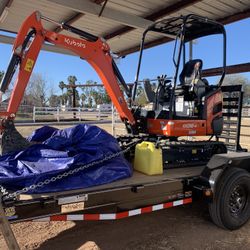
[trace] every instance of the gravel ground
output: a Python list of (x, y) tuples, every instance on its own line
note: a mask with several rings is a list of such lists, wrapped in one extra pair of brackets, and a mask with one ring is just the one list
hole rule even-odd
[[(250, 222), (239, 230), (231, 232), (217, 228), (210, 220), (206, 208), (203, 204), (195, 203), (194, 204), (181, 207), (172, 208), (139, 216), (132, 217), (116, 221), (70, 222), (53, 222), (49, 223), (45, 222), (32, 222), (20, 223), (12, 225), (15, 234), (22, 249), (39, 249), (44, 250), (57, 249), (64, 250), (73, 249), (96, 250), (100, 249), (105, 250), (174, 250), (204, 249), (209, 250), (233, 250), (250, 249), (250, 238), (249, 234), (250, 226)], [(1, 236), (0, 241), (0, 249), (7, 249)]]

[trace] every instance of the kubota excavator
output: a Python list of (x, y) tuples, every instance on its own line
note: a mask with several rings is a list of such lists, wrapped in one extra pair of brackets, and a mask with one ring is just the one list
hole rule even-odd
[[(64, 23), (60, 23), (43, 16), (38, 12), (34, 12), (23, 23), (13, 45), (13, 53), (9, 65), (0, 85), (0, 90), (3, 94), (7, 89), (17, 68), (19, 69), (17, 77), (6, 112), (1, 112), (2, 154), (27, 147), (29, 144), (16, 130), (13, 122), (39, 53), (43, 44), (47, 42), (71, 51), (89, 63), (96, 71), (103, 83), (113, 103), (120, 115), (121, 119), (125, 124), (129, 135), (118, 138), (123, 148), (135, 138), (153, 141), (163, 150), (164, 166), (192, 165), (208, 161), (213, 154), (226, 152), (226, 148), (222, 142), (209, 140), (200, 142), (178, 141), (178, 137), (185, 136), (218, 136), (222, 131), (223, 124), (222, 109), (222, 94), (220, 88), (225, 74), (226, 60), (226, 36), (224, 28), (220, 23), (195, 15), (190, 15), (167, 19), (153, 24), (143, 32), (136, 80), (132, 90), (125, 82), (111, 54), (109, 46), (103, 39)], [(176, 42), (174, 51), (177, 51), (177, 60), (174, 60), (175, 72), (172, 82), (164, 76), (158, 78), (158, 86), (154, 91), (149, 80), (144, 82), (145, 91), (148, 101), (153, 103), (153, 110), (145, 110), (134, 106), (144, 45), (146, 34), (150, 31), (158, 32), (180, 41), (178, 48)], [(183, 61), (185, 62), (185, 43), (200, 37), (213, 34), (222, 34), (224, 46), (223, 54), (223, 70), (218, 86), (210, 86), (205, 79), (202, 79), (202, 59), (192, 60), (185, 63), (177, 85), (181, 57), (183, 54)], [(78, 36), (72, 37), (44, 29), (42, 20), (49, 21)], [(128, 98), (126, 102), (120, 87), (122, 87)]]

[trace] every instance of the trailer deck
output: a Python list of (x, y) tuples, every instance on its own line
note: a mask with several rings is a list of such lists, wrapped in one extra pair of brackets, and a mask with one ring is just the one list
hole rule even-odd
[(41, 198), (45, 198), (53, 196), (54, 197), (58, 197), (70, 195), (83, 192), (86, 193), (104, 192), (111, 191), (116, 189), (120, 189), (142, 185), (151, 185), (157, 183), (166, 182), (170, 182), (186, 178), (194, 177), (198, 177), (205, 166), (198, 166), (186, 168), (182, 168), (170, 169), (164, 170), (163, 175), (154, 175), (152, 176), (146, 175), (137, 171), (134, 171), (133, 176), (129, 178), (124, 179), (110, 183), (83, 189), (72, 190), (68, 191), (50, 193), (34, 194), (28, 195), (30, 194), (24, 194), (20, 196), (20, 200), (27, 200)]
[(157, 204), (163, 202), (173, 201), (187, 197), (191, 197), (192, 193), (191, 190), (183, 190), (183, 181), (189, 179), (198, 178), (205, 166), (192, 167), (164, 170), (163, 175), (150, 176), (134, 171), (133, 177), (107, 184), (88, 188), (59, 192), (36, 194), (21, 194), (17, 200), (5, 204), (5, 210), (11, 222), (18, 222), (27, 220), (31, 220), (47, 216), (65, 213), (69, 214), (72, 213), (96, 213), (101, 211), (103, 213), (118, 212), (145, 206)]

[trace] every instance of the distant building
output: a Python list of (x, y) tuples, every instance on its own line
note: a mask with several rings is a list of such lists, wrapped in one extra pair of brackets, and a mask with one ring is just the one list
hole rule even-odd
[[(33, 107), (36, 106), (32, 103), (32, 99), (28, 97), (24, 96), (19, 107), (18, 111), (21, 113), (32, 113), (33, 111)], [(7, 109), (10, 98), (8, 98), (6, 99), (1, 102), (0, 103), (0, 110), (2, 111), (6, 111), (6, 109)]]

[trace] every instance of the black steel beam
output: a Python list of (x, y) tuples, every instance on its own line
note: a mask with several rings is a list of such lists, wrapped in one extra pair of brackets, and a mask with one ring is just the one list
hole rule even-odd
[(0, 1), (0, 16), (1, 16), (3, 12), (6, 7), (9, 8), (11, 5), (13, 1), (14, 0), (4, 0)]
[[(250, 9), (248, 9), (246, 10), (232, 15), (222, 18), (221, 18), (216, 21), (220, 22), (225, 25), (230, 23), (244, 19), (250, 17)], [(171, 41), (173, 39), (167, 38), (161, 38), (153, 41), (151, 41), (145, 44), (145, 48), (148, 48), (161, 44)], [(124, 56), (135, 52), (139, 50), (140, 46), (138, 44), (137, 46), (126, 49), (118, 53), (116, 53), (120, 56)]]
[(247, 10), (240, 12), (237, 13), (226, 17), (224, 18), (218, 19), (217, 21), (225, 25), (233, 22), (239, 21), (243, 19), (245, 19), (250, 17), (250, 9), (247, 9)]
[[(173, 39), (168, 37), (165, 37), (161, 38), (145, 43), (144, 48), (145, 49), (149, 48), (165, 43), (172, 41)], [(118, 53), (117, 54), (122, 57), (135, 52), (139, 51), (140, 47), (140, 45), (137, 45), (137, 46), (127, 49), (124, 50)]]
[[(76, 13), (74, 14), (62, 22), (69, 25), (70, 25), (80, 19), (84, 14), (82, 13)], [(62, 27), (59, 26), (55, 28), (54, 31), (55, 32), (60, 33), (58, 32), (62, 31)]]
[[(70, 25), (77, 21), (78, 20), (83, 16), (84, 16), (84, 14), (79, 12), (74, 13), (72, 16), (71, 16), (62, 22), (68, 25)], [(104, 0), (93, 0), (92, 2), (96, 3), (96, 4), (100, 5), (104, 2), (106, 1)], [(62, 27), (57, 27), (54, 30), (54, 32), (60, 33), (58, 32), (62, 31)]]
[[(183, 0), (176, 3), (161, 9), (146, 16), (144, 18), (152, 21), (156, 21), (158, 19), (171, 14), (182, 9), (201, 1), (202, 0)], [(122, 27), (104, 36), (105, 39), (107, 40), (112, 38), (116, 36), (122, 35), (126, 33), (135, 29), (135, 28), (127, 26)]]
[[(244, 64), (231, 65), (226, 67), (226, 74), (234, 74), (246, 72), (250, 72), (250, 63), (242, 63)], [(206, 69), (202, 71), (202, 75), (206, 77), (221, 75), (222, 69), (221, 67), (217, 67), (217, 68)]]

